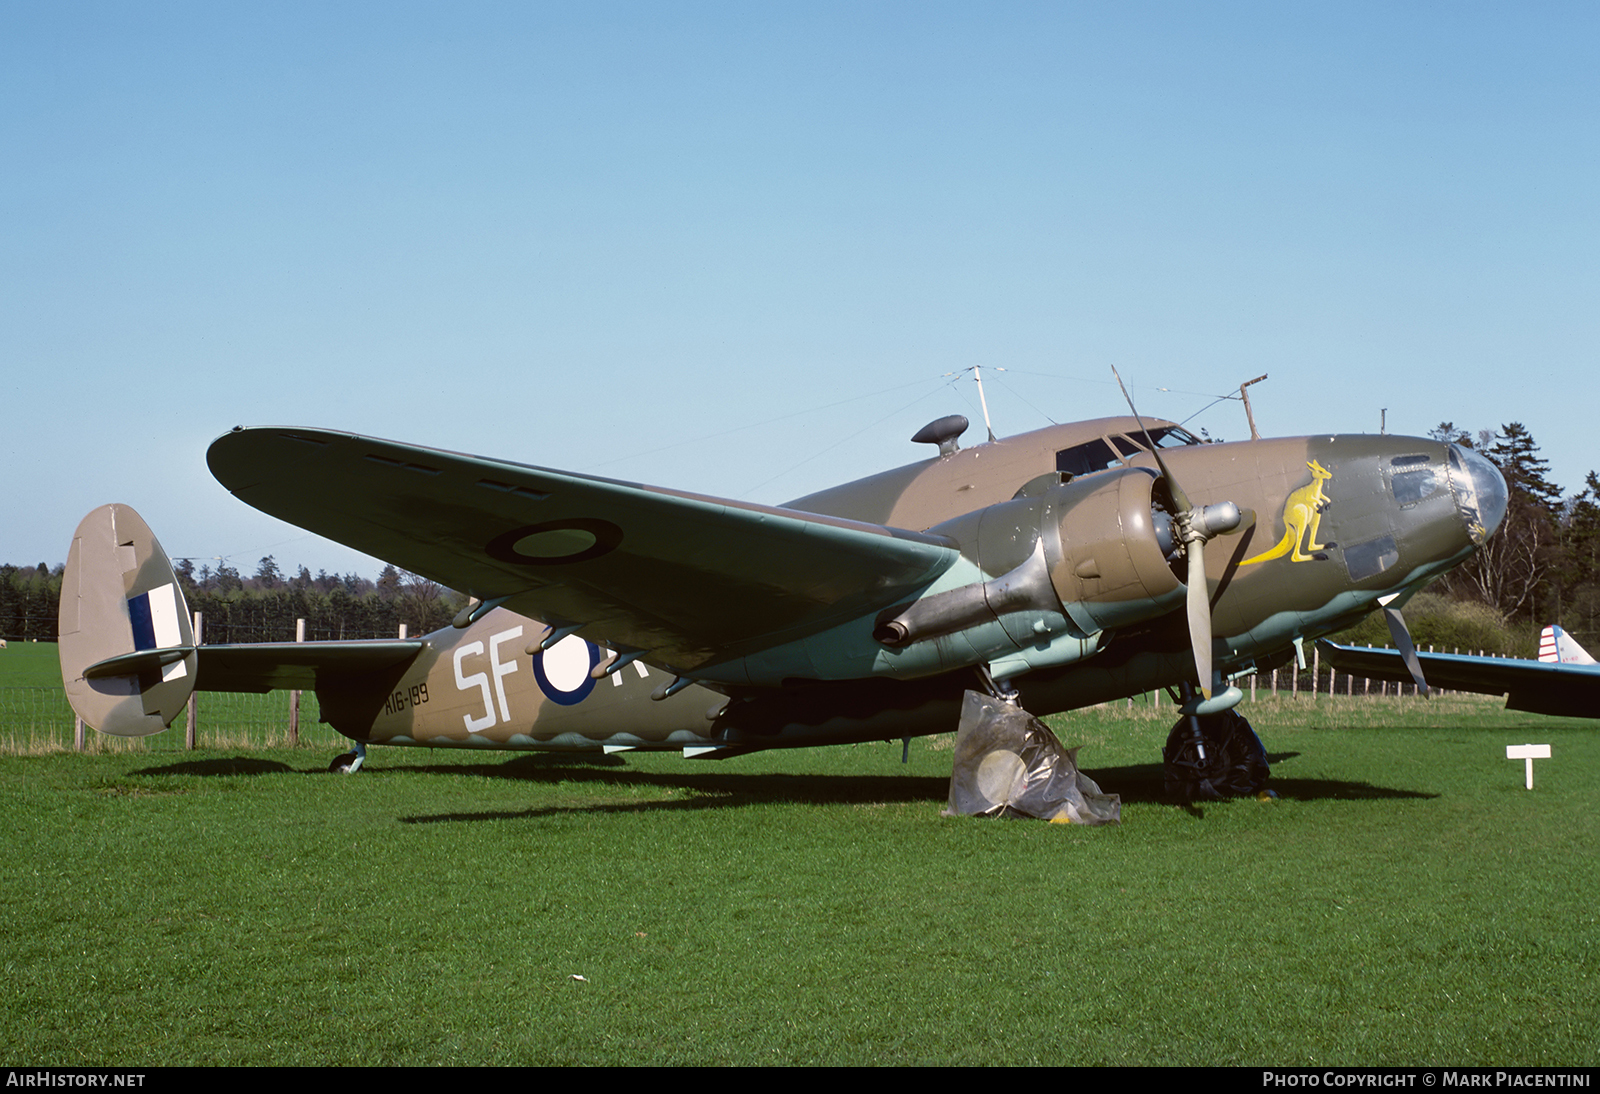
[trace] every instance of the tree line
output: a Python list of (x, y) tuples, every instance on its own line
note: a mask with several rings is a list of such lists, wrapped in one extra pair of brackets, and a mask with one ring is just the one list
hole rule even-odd
[[(402, 622), (413, 637), (446, 626), (465, 601), (465, 597), (423, 578), (388, 565), (375, 581), (352, 574), (312, 576), (304, 566), (292, 577), (284, 576), (272, 555), (265, 557), (252, 577), (245, 577), (224, 561), (213, 569), (208, 562), (197, 570), (190, 559), (175, 560), (174, 568), (191, 610), (202, 613), (204, 644), (293, 641), (298, 618), (306, 621), (306, 641), (395, 638)], [(55, 641), (63, 564), (50, 567), (42, 562), (35, 567), (0, 565), (0, 636), (11, 641)]]

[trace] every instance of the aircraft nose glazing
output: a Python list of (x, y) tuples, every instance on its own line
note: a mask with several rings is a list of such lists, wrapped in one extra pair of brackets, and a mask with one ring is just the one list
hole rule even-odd
[(1508, 489), (1502, 474), (1492, 462), (1472, 450), (1453, 444), (1449, 448), (1448, 468), (1457, 506), (1466, 524), (1474, 544), (1481, 544), (1496, 530), (1503, 519), (1508, 505)]

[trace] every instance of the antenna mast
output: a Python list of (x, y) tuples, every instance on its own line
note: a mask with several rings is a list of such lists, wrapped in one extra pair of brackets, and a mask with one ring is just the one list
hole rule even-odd
[(977, 385), (983, 415), (988, 437), (988, 441), (993, 442), (997, 439), (993, 431), (988, 408), (982, 385), (981, 372), (981, 366), (975, 364), (973, 368)]
[(1260, 440), (1248, 395), (1247, 388), (1268, 378), (1267, 373), (1240, 385), (1241, 398), (1244, 404), (1252, 440)]

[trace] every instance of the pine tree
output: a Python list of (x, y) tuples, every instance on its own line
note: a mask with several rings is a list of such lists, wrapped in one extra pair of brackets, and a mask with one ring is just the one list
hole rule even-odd
[(1540, 505), (1554, 519), (1562, 508), (1562, 490), (1548, 479), (1549, 463), (1538, 455), (1539, 450), (1530, 433), (1521, 423), (1514, 422), (1503, 426), (1493, 446), (1485, 453), (1501, 470), (1513, 495), (1520, 494), (1528, 501)]
[(1592, 470), (1587, 477), (1584, 489), (1569, 501), (1562, 530), (1565, 550), (1566, 574), (1562, 624), (1580, 643), (1592, 649), (1600, 645), (1600, 477)]
[[(1498, 531), (1473, 556), (1446, 579), (1446, 587), (1455, 595), (1480, 600), (1508, 617), (1524, 617), (1534, 621), (1547, 616), (1553, 620), (1559, 615), (1564, 552), (1558, 525), (1562, 491), (1547, 479), (1549, 464), (1540, 457), (1537, 443), (1521, 422), (1505, 424), (1498, 433), (1481, 432), (1478, 449), (1498, 466), (1508, 485), (1508, 508)], [(1434, 434), (1452, 434), (1454, 424), (1446, 422)]]
[(283, 576), (275, 561), (275, 557), (270, 555), (260, 560), (254, 579), (255, 587), (268, 590), (280, 587), (283, 583)]

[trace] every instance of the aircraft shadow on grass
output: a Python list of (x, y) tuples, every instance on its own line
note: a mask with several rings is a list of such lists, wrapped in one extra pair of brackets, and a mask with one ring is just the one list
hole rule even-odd
[[(531, 806), (525, 809), (407, 816), (398, 818), (402, 824), (421, 824), (528, 819), (579, 814), (665, 813), (692, 810), (737, 808), (783, 802), (816, 805), (935, 804), (947, 799), (947, 780), (937, 776), (899, 775), (819, 775), (645, 772), (630, 767), (620, 756), (526, 756), (499, 763), (408, 765), (386, 768), (368, 778), (408, 773), (488, 778), (547, 785), (567, 783), (693, 792), (694, 798)], [(1292, 801), (1426, 799), (1438, 795), (1341, 780), (1278, 778), (1270, 784), (1281, 799)], [(131, 775), (151, 777), (191, 776), (227, 777), (293, 774), (321, 775), (320, 768), (302, 770), (278, 761), (243, 756), (182, 762), (132, 770)], [(1144, 764), (1087, 771), (1103, 786), (1114, 788), (1125, 804), (1178, 804), (1167, 790), (1162, 765)], [(1298, 752), (1270, 755), (1273, 764), (1294, 758)], [(1191, 804), (1187, 811), (1203, 820), (1203, 810)]]
[(130, 775), (149, 776), (182, 776), (223, 777), (246, 775), (269, 775), (294, 773), (297, 769), (279, 761), (240, 756), (180, 762), (156, 767), (149, 767), (130, 771)]
[[(946, 800), (949, 786), (943, 777), (900, 775), (679, 774), (635, 771), (616, 758), (585, 760), (575, 757), (556, 763), (527, 756), (500, 764), (437, 765), (406, 768), (414, 772), (508, 779), (536, 783), (602, 783), (610, 786), (692, 791), (699, 796), (690, 799), (531, 806), (526, 809), (409, 816), (400, 818), (403, 823), (418, 824), (517, 819), (585, 813), (630, 813), (732, 808), (780, 802), (807, 804), (933, 804)], [(1438, 795), (1344, 780), (1276, 778), (1270, 785), (1282, 799), (1289, 801), (1427, 799)], [(1124, 803), (1176, 805), (1176, 798), (1166, 790), (1164, 769), (1157, 763), (1086, 771), (1102, 786), (1114, 788)], [(1293, 758), (1297, 752), (1272, 756), (1274, 762)]]

